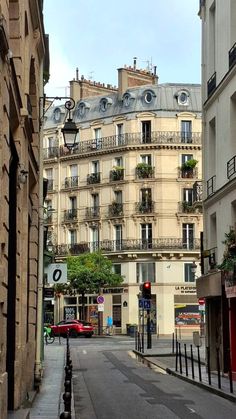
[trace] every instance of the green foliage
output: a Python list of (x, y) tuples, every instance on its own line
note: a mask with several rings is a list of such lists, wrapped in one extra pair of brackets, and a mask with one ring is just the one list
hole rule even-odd
[(137, 164), (136, 168), (138, 176), (143, 177), (141, 178), (146, 178), (153, 175), (153, 171), (154, 171), (153, 167), (149, 164), (144, 162), (140, 162), (142, 163)]
[(222, 243), (226, 245), (222, 263), (218, 266), (218, 268), (224, 271), (233, 271), (236, 263), (236, 241), (235, 230), (231, 227), (229, 231), (229, 233), (225, 233), (225, 239)]
[(77, 256), (71, 256), (67, 258), (68, 276), (71, 288), (77, 290), (78, 294), (93, 293), (97, 293), (99, 290), (99, 288), (107, 285), (110, 286), (118, 285), (124, 280), (120, 275), (116, 274), (112, 271), (112, 262), (108, 259), (99, 251), (98, 252), (88, 253)]
[(190, 159), (188, 160), (184, 163), (183, 164), (181, 167), (181, 169), (186, 170), (191, 170), (195, 167), (198, 162), (198, 161), (194, 159)]

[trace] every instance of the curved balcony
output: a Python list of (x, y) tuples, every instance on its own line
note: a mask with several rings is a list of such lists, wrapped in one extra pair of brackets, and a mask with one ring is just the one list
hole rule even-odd
[(135, 203), (135, 212), (137, 213), (144, 214), (153, 213), (154, 211), (154, 202), (152, 201), (140, 201)]
[(96, 184), (100, 183), (101, 179), (100, 174), (100, 172), (95, 172), (97, 173), (94, 173), (87, 175), (87, 184)]
[(108, 209), (108, 213), (109, 217), (118, 217), (123, 215), (123, 203), (114, 202), (110, 205), (109, 205)]
[(124, 169), (120, 168), (118, 169), (114, 169), (110, 171), (110, 181), (119, 181), (124, 180)]
[(65, 179), (64, 188), (66, 189), (70, 188), (74, 188), (78, 187), (78, 183), (79, 177), (77, 176), (73, 176), (71, 177), (66, 177)]
[(56, 245), (53, 249), (55, 256), (61, 256), (70, 254), (73, 255), (77, 255), (86, 252), (92, 252), (99, 249), (106, 253), (115, 252), (138, 251), (171, 251), (180, 252), (184, 250), (187, 251), (200, 251), (200, 239), (194, 239), (187, 242), (181, 238), (161, 238), (157, 239), (147, 239), (118, 240), (106, 240), (98, 242), (77, 243), (72, 245), (66, 244)]
[(70, 210), (65, 210), (64, 213), (64, 222), (71, 222), (77, 220), (78, 216), (78, 209), (68, 209)]
[[(153, 144), (164, 144), (186, 144), (186, 138), (183, 138), (183, 133), (180, 131), (152, 131), (147, 139), (145, 136), (145, 142), (142, 132), (134, 133), (128, 133), (120, 135), (114, 135), (100, 138), (99, 143), (94, 142), (94, 139), (80, 141), (73, 150), (69, 150), (64, 147), (60, 147), (60, 155), (63, 156), (74, 154), (81, 154), (100, 151), (105, 150), (109, 150), (129, 146), (133, 146)], [(202, 141), (202, 136), (200, 132), (193, 132), (188, 139), (189, 144), (197, 145), (201, 145)]]
[(85, 218), (90, 219), (99, 218), (100, 216), (100, 206), (96, 206), (92, 207), (87, 207), (86, 210)]
[(198, 178), (198, 169), (196, 168), (186, 169), (180, 168), (179, 171), (179, 173), (178, 177), (181, 178), (185, 179), (185, 178), (189, 179)]
[(155, 168), (153, 166), (146, 164), (141, 163), (137, 165), (136, 170), (136, 177), (139, 179), (143, 179), (154, 178), (154, 176)]

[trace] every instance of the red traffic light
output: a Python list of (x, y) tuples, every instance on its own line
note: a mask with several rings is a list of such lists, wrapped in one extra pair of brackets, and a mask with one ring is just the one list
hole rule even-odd
[(151, 282), (148, 281), (143, 283), (142, 292), (142, 297), (146, 299), (151, 299)]

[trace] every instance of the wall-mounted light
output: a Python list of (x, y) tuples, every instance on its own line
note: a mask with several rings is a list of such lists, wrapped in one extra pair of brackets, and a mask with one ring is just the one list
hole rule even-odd
[(28, 174), (28, 171), (23, 168), (22, 166), (22, 169), (20, 165), (19, 175), (18, 173), (18, 179), (19, 183), (24, 184), (26, 183)]

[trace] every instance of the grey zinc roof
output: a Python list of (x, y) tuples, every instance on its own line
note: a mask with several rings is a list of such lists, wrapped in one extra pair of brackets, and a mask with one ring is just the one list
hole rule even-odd
[[(147, 85), (131, 89), (127, 89), (126, 93), (130, 93), (132, 98), (129, 106), (125, 106), (122, 99), (119, 99), (118, 92), (112, 93), (105, 96), (97, 96), (88, 98), (84, 101), (82, 100), (77, 103), (75, 108), (74, 117), (75, 122), (80, 123), (85, 123), (93, 120), (110, 118), (120, 115), (128, 115), (134, 113), (138, 113), (148, 111), (164, 114), (162, 113), (179, 112), (188, 112), (201, 113), (201, 86), (198, 84), (179, 84), (165, 83), (167, 84), (153, 85)], [(176, 97), (180, 91), (184, 91), (188, 93), (189, 98), (188, 105), (180, 105)], [(151, 103), (145, 103), (144, 96), (146, 91), (150, 91), (153, 92), (153, 97)], [(100, 107), (100, 101), (105, 98), (108, 99), (107, 111), (102, 111)], [(79, 112), (79, 106), (84, 102), (86, 102), (86, 107), (85, 112), (82, 116)], [(90, 107), (87, 107), (88, 103)]]
[[(53, 105), (48, 108), (46, 107), (45, 111), (44, 122), (44, 129), (56, 129), (58, 125), (63, 124), (64, 124), (66, 113), (65, 107), (66, 106), (62, 105), (59, 106)], [(58, 111), (58, 117), (57, 120), (55, 116)]]

